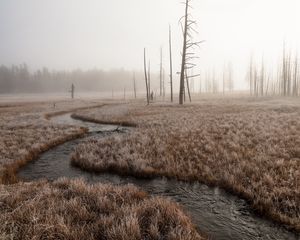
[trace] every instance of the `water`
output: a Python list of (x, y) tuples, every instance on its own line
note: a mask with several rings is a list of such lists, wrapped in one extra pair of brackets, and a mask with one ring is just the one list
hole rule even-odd
[[(116, 129), (116, 126), (90, 123), (72, 119), (69, 113), (61, 116), (52, 118), (56, 123), (65, 124), (77, 125), (89, 128), (89, 134), (84, 138), (67, 142), (48, 151), (41, 155), (37, 160), (30, 163), (20, 170), (19, 176), (26, 180), (35, 180), (43, 178), (54, 180), (61, 177), (67, 177), (71, 178), (82, 177), (91, 183), (111, 183), (120, 185), (125, 184), (134, 184), (150, 194), (168, 197), (181, 204), (191, 217), (195, 225), (198, 227), (199, 231), (203, 232), (213, 239), (220, 240), (226, 240), (230, 239), (237, 240), (267, 239), (285, 240), (289, 239), (294, 240), (300, 240), (299, 234), (294, 233), (287, 231), (284, 227), (265, 219), (261, 218), (253, 213), (248, 205), (244, 200), (227, 193), (223, 189), (209, 187), (205, 185), (197, 183), (191, 184), (178, 181), (159, 178), (151, 180), (139, 179), (131, 177), (126, 177), (110, 174), (96, 174), (83, 171), (70, 165), (70, 155), (76, 145), (91, 138), (102, 138), (114, 133), (109, 133), (109, 131)], [(126, 127), (121, 130), (126, 132)]]

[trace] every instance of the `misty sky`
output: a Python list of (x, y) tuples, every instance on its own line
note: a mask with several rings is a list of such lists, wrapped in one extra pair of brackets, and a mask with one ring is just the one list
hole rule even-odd
[[(33, 69), (46, 66), (52, 69), (70, 69), (79, 68), (88, 69), (96, 67), (104, 69), (119, 68), (142, 70), (143, 48), (146, 47), (153, 65), (152, 69), (156, 70), (159, 66), (159, 48), (163, 45), (165, 52), (165, 58), (167, 62), (168, 25), (171, 24), (173, 31), (174, 71), (179, 71), (180, 50), (182, 40), (178, 20), (184, 11), (184, 7), (179, 0), (111, 0), (107, 1), (101, 0), (0, 0), (0, 64), (12, 65), (25, 62)], [(223, 65), (224, 61), (232, 61), (235, 68), (240, 69), (244, 68), (252, 51), (259, 60), (263, 54), (265, 59), (275, 61), (280, 54), (284, 39), (294, 50), (300, 47), (300, 12), (300, 0), (194, 0), (194, 7), (193, 16), (198, 22), (199, 35), (197, 39), (206, 41), (198, 52), (201, 59), (199, 63), (200, 70), (218, 68)]]

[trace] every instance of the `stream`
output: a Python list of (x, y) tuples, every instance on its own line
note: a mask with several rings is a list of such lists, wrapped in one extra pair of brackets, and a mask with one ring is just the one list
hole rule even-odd
[(109, 183), (121, 185), (126, 184), (134, 184), (150, 194), (168, 197), (177, 202), (187, 211), (193, 222), (198, 228), (200, 232), (207, 234), (211, 239), (222, 240), (226, 240), (230, 239), (237, 240), (267, 239), (285, 240), (289, 239), (294, 240), (300, 240), (300, 235), (289, 231), (284, 227), (269, 220), (260, 217), (253, 212), (247, 202), (216, 187), (210, 187), (196, 182), (192, 184), (174, 180), (169, 180), (162, 178), (157, 178), (152, 180), (140, 179), (109, 174), (97, 174), (87, 172), (70, 165), (70, 155), (75, 147), (80, 143), (86, 141), (91, 138), (102, 138), (114, 134), (126, 134), (130, 129), (121, 127), (122, 133), (109, 132), (116, 129), (118, 126), (97, 124), (73, 119), (70, 113), (51, 118), (51, 121), (57, 124), (64, 124), (81, 126), (90, 129), (87, 135), (83, 138), (70, 141), (53, 148), (46, 152), (40, 155), (38, 159), (28, 164), (19, 171), (19, 178), (30, 181), (45, 178), (49, 180), (54, 180), (63, 177), (73, 178), (80, 177), (85, 178), (88, 183)]

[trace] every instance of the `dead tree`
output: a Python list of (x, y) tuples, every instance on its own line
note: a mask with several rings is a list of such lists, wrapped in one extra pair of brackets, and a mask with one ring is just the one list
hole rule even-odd
[(148, 81), (147, 69), (146, 62), (146, 48), (144, 48), (144, 71), (145, 77), (146, 89), (147, 105), (149, 105), (149, 96)]
[(254, 90), (253, 75), (253, 57), (252, 55), (250, 59), (249, 78), (250, 92), (250, 96), (253, 96), (254, 92), (253, 90)]
[(190, 13), (191, 5), (190, 5), (192, 0), (186, 0), (185, 3), (185, 14), (180, 20), (184, 20), (183, 24), (182, 25), (183, 39), (182, 58), (181, 62), (180, 81), (179, 102), (179, 104), (183, 104), (184, 100), (185, 82), (185, 78), (189, 79), (200, 75), (188, 76), (187, 78), (185, 75), (187, 71), (185, 71), (191, 69), (196, 66), (195, 64), (191, 62), (193, 59), (198, 58), (193, 55), (196, 54), (190, 50), (192, 50), (199, 45), (202, 41), (200, 42), (194, 42), (192, 37), (193, 33), (197, 33), (197, 32), (194, 27), (195, 24), (196, 26), (196, 21), (192, 20), (191, 17)]
[(264, 94), (264, 88), (265, 76), (265, 72), (264, 59), (262, 59), (261, 73), (260, 80), (260, 96), (263, 96)]
[(163, 67), (162, 60), (163, 62), (162, 57), (163, 59), (162, 54), (162, 46), (160, 49), (160, 95), (161, 97), (163, 93), (162, 78), (163, 71)]
[(171, 102), (173, 102), (173, 73), (172, 58), (172, 38), (171, 31), (171, 27), (169, 24), (169, 47), (170, 63), (170, 84), (171, 98)]
[(283, 96), (286, 96), (287, 94), (287, 81), (288, 75), (287, 70), (287, 66), (286, 53), (285, 44), (284, 42), (283, 49), (282, 66), (282, 90)]
[(163, 67), (162, 76), (162, 84), (163, 98), (165, 101), (165, 71)]
[(133, 86), (134, 94), (135, 100), (137, 98), (136, 91), (136, 85), (135, 72), (133, 75)]
[(233, 92), (234, 88), (233, 72), (233, 69), (232, 64), (233, 63), (229, 62), (228, 67), (228, 87), (230, 92)]
[(222, 81), (223, 79), (222, 83), (223, 91), (223, 95), (225, 95), (225, 87), (226, 79), (225, 75), (226, 77), (225, 73), (226, 75), (225, 69), (225, 65), (224, 63), (223, 70), (223, 77)]
[(294, 74), (293, 79), (294, 77), (293, 92), (293, 96), (298, 96), (298, 56), (296, 53), (294, 64)]
[(287, 85), (287, 95), (290, 96), (291, 96), (292, 82), (292, 74), (291, 59), (291, 51), (290, 51), (288, 56), (287, 65), (288, 76), (287, 79), (288, 80)]
[(150, 61), (149, 59), (148, 66), (148, 91), (149, 101), (153, 100), (151, 97), (151, 76), (150, 65)]
[(70, 90), (71, 94), (71, 98), (74, 99), (75, 89), (75, 87), (73, 83), (72, 82), (71, 88), (71, 92)]
[(189, 100), (191, 102), (192, 102), (190, 90), (189, 79), (187, 72), (186, 71), (185, 77), (186, 75), (186, 84), (188, 92)]

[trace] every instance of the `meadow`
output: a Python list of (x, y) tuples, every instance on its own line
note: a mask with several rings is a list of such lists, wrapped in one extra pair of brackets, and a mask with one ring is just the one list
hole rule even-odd
[(6, 183), (17, 182), (16, 175), (17, 169), (35, 158), (41, 153), (68, 140), (80, 137), (87, 131), (85, 129), (74, 126), (69, 126), (55, 125), (45, 118), (66, 112), (84, 108), (95, 107), (99, 105), (99, 103), (91, 101), (84, 101), (80, 100), (74, 101), (61, 100), (59, 101), (36, 101), (23, 103), (17, 102), (5, 102), (0, 104), (0, 182)]
[(122, 136), (114, 136), (109, 138), (89, 141), (78, 146), (72, 156), (72, 164), (86, 170), (96, 172), (111, 172), (145, 178), (162, 177), (174, 178), (186, 181), (198, 181), (210, 185), (219, 186), (247, 200), (255, 211), (300, 232), (300, 105), (297, 100), (290, 98), (281, 99), (271, 98), (231, 98), (229, 99), (203, 99), (195, 103), (182, 106), (166, 104), (153, 104), (148, 107), (142, 104), (136, 103), (118, 106), (106, 106), (100, 109), (79, 111), (73, 117), (96, 122), (133, 125), (137, 126), (132, 132)]
[(103, 184), (89, 184), (81, 179), (70, 180), (66, 179), (59, 179), (53, 182), (42, 180), (31, 182), (24, 182), (17, 177), (18, 170), (30, 161), (37, 159), (40, 154), (54, 147), (72, 139), (83, 137), (88, 130), (77, 126), (55, 124), (47, 119), (60, 114), (86, 109), (100, 108), (107, 104), (115, 105), (115, 103), (100, 101), (90, 101), (75, 100), (73, 101), (57, 101), (54, 106), (53, 101), (21, 103), (6, 103), (0, 104), (0, 189), (0, 239), (109, 239), (173, 239), (194, 240), (207, 238), (200, 235), (184, 210), (177, 204), (168, 199), (159, 197), (153, 197), (131, 185), (122, 186)]

